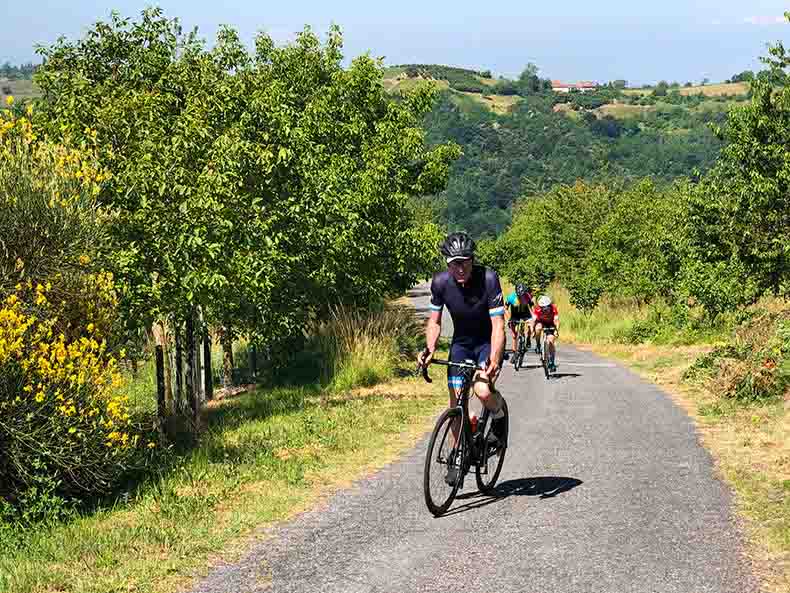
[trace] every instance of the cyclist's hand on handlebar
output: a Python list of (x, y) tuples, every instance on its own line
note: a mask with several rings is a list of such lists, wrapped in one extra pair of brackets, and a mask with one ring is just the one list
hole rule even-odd
[(423, 368), (430, 364), (434, 354), (435, 353), (427, 348), (419, 354), (417, 362), (419, 367)]

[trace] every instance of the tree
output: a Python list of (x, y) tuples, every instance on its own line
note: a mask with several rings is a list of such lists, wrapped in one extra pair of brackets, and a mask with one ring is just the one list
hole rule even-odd
[(540, 78), (538, 77), (539, 69), (534, 63), (528, 63), (527, 65), (520, 75), (517, 82), (519, 92), (522, 96), (526, 96), (538, 93), (544, 90), (544, 85)]
[(754, 80), (755, 76), (754, 72), (750, 70), (747, 70), (735, 75), (731, 79), (732, 83), (743, 82), (748, 82)]
[(423, 87), (396, 103), (381, 88), (382, 65), (365, 56), (343, 69), (340, 31), (332, 28), (325, 45), (307, 28), (290, 47), (276, 48), (268, 35), (258, 35), (254, 54), (249, 54), (232, 29), (221, 29), (214, 48), (207, 50), (194, 31), (184, 35), (177, 20), (165, 19), (159, 9), (150, 9), (136, 22), (114, 14), (109, 22), (99, 22), (79, 42), (60, 41), (42, 51), (46, 62), (36, 79), (44, 94), (42, 118), (51, 133), (95, 145), (100, 161), (112, 174), (99, 199), (112, 214), (113, 249), (108, 255), (119, 278), (127, 317), (137, 323), (167, 315), (183, 316), (200, 306), (209, 321), (231, 322), (264, 342), (295, 333), (308, 320), (324, 313), (334, 303), (368, 304), (407, 286), (430, 267), (437, 227), (414, 228), (410, 201), (416, 196), (440, 192), (457, 149), (445, 144), (427, 150), (419, 121), (432, 102), (432, 90)]
[(669, 85), (666, 81), (662, 80), (656, 86), (653, 92), (653, 96), (658, 97), (663, 97), (667, 95), (669, 87)]
[[(749, 103), (732, 109), (728, 116), (728, 125), (717, 131), (725, 141), (720, 160), (700, 186), (687, 191), (686, 269), (684, 275), (690, 293), (708, 302), (709, 309), (719, 311), (738, 303), (751, 302), (766, 292), (777, 294), (790, 294), (790, 216), (790, 87), (786, 84), (778, 90), (767, 82), (759, 79), (752, 82), (752, 97)], [(780, 43), (771, 47), (770, 54), (765, 60), (774, 71), (784, 74), (790, 63), (790, 58)]]

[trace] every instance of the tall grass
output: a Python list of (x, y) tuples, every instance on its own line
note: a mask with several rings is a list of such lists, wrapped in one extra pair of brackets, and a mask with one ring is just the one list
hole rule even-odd
[[(557, 306), (560, 316), (560, 335), (562, 340), (577, 343), (614, 343), (635, 321), (647, 319), (648, 307), (644, 305), (640, 306), (629, 300), (617, 299), (607, 296), (603, 297), (594, 311), (588, 314), (581, 311), (571, 304), (569, 291), (555, 281), (543, 292), (535, 290), (533, 297), (536, 301), (543, 294), (549, 295)], [(503, 280), (502, 284), (505, 295), (513, 291), (513, 286), (509, 280)]]
[(344, 391), (360, 386), (369, 386), (393, 377), (398, 366), (406, 355), (413, 353), (422, 330), (420, 322), (416, 319), (412, 308), (393, 306), (374, 312), (343, 308), (333, 309), (329, 320), (314, 327), (313, 345), (319, 358), (321, 383), (333, 391)]
[(552, 283), (546, 292), (552, 297), (560, 313), (560, 328), (561, 337), (567, 341), (579, 343), (613, 343), (619, 340), (635, 322), (647, 319), (650, 308), (646, 305), (637, 305), (633, 300), (621, 299), (610, 296), (603, 297), (591, 313), (585, 313), (579, 310), (571, 304), (569, 290), (556, 283)]

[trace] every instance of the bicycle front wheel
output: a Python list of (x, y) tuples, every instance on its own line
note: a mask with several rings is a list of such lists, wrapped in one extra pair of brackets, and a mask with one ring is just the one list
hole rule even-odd
[(522, 365), (523, 361), (524, 351), (524, 339), (523, 335), (519, 335), (518, 340), (517, 346), (517, 350), (515, 354), (515, 371), (518, 371)]
[(482, 441), (489, 449), (483, 453), (483, 457), (475, 469), (476, 480), (479, 490), (484, 493), (489, 493), (494, 489), (500, 474), (503, 465), (506, 452), (509, 435), (509, 415), (507, 403), (503, 398), (503, 408), (504, 414), (503, 425), (504, 429), (496, 445), (488, 444), (488, 434), (491, 433), (493, 421), (488, 422), (486, 427), (485, 432), (482, 436)]
[(541, 361), (545, 376), (547, 380), (550, 379), (549, 361), (548, 344), (544, 333), (542, 337), (541, 344)]
[[(456, 408), (451, 408), (442, 413), (436, 424), (430, 439), (426, 455), (424, 470), (424, 492), (426, 505), (431, 513), (435, 516), (439, 516), (448, 510), (455, 497), (463, 478), (463, 463), (465, 451), (465, 439), (463, 435), (461, 423), (461, 411)], [(454, 432), (458, 435), (457, 444)]]

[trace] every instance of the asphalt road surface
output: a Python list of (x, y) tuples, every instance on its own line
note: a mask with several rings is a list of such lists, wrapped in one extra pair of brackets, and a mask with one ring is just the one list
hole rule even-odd
[[(663, 392), (618, 366), (560, 343), (557, 377), (546, 382), (535, 353), (528, 355), (525, 368), (516, 374), (508, 365), (497, 384), (508, 401), (512, 422), (509, 448), (495, 496), (479, 495), (471, 475), (447, 515), (435, 519), (425, 507), (421, 481), (428, 435), (398, 461), (341, 492), (313, 510), (275, 528), (237, 564), (217, 566), (193, 592), (275, 592), (402, 593), (444, 591), (565, 593), (598, 592), (625, 593), (735, 593), (759, 591), (742, 553), (741, 538), (732, 517), (730, 492), (715, 476), (711, 458), (699, 444), (692, 421)], [(427, 289), (422, 285), (411, 292), (419, 313), (427, 311)], [(432, 368), (434, 379), (444, 379), (444, 368)]]

